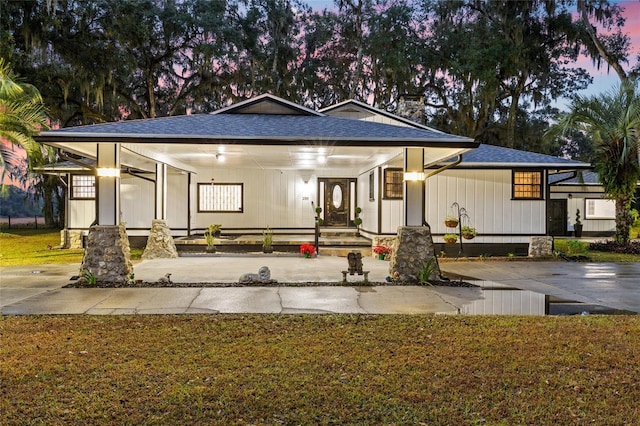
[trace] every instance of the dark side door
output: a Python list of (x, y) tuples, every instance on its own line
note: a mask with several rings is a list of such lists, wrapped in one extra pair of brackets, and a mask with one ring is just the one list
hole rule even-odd
[(547, 235), (554, 236), (567, 236), (567, 201), (563, 199), (551, 199), (547, 201), (547, 210), (546, 214), (547, 218)]

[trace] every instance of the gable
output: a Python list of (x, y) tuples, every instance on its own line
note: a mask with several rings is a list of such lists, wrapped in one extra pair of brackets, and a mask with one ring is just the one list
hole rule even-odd
[(213, 114), (249, 114), (272, 115), (293, 115), (316, 116), (322, 116), (323, 114), (269, 94), (265, 94), (232, 105), (214, 112)]

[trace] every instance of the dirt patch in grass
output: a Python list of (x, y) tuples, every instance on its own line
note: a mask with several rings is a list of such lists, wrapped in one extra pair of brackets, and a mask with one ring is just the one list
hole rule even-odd
[(43, 424), (158, 424), (233, 424), (418, 424), (441, 425), (464, 424), (634, 424), (640, 416), (640, 342), (640, 320), (635, 316), (539, 317), (473, 317), (322, 315), (187, 315), (183, 316), (107, 316), (5, 317), (0, 319), (0, 417), (4, 425)]

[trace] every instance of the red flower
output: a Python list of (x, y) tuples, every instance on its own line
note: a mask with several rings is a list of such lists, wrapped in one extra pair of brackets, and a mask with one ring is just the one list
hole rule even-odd
[(390, 247), (385, 245), (378, 245), (373, 247), (373, 252), (376, 254), (383, 254), (385, 255), (390, 253), (394, 250)]
[(300, 246), (300, 254), (308, 256), (312, 256), (314, 255), (316, 250), (315, 246), (311, 244), (306, 243), (301, 245)]

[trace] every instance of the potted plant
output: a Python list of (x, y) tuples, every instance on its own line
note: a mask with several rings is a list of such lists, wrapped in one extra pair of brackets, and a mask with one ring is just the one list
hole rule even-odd
[(273, 251), (273, 232), (268, 226), (263, 232), (263, 236), (262, 247), (263, 253), (272, 253)]
[(353, 221), (357, 229), (356, 236), (360, 236), (359, 230), (362, 223), (363, 222), (359, 215), (362, 211), (363, 210), (359, 207), (356, 207), (355, 210), (355, 216), (354, 221)]
[(215, 235), (220, 232), (221, 226), (220, 224), (210, 224), (204, 234), (207, 245), (206, 251), (211, 253), (215, 252)]
[(300, 252), (305, 258), (309, 258), (315, 254), (316, 250), (315, 246), (311, 244), (307, 243), (300, 245)]
[(457, 227), (459, 222), (459, 218), (454, 216), (448, 215), (446, 217), (444, 222), (446, 227), (453, 228)]
[(443, 239), (446, 243), (451, 244), (456, 243), (458, 239), (458, 235), (456, 234), (450, 233), (443, 235)]
[(462, 237), (466, 239), (470, 240), (476, 237), (477, 236), (477, 232), (476, 228), (468, 226), (462, 226), (461, 231)]
[(580, 217), (580, 211), (578, 208), (576, 211), (576, 217), (574, 225), (574, 234), (576, 238), (580, 238), (582, 235), (582, 230), (583, 226)]
[(323, 220), (320, 216), (320, 215), (322, 212), (322, 208), (318, 206), (318, 207), (315, 208), (316, 218), (316, 222), (317, 220), (318, 225), (322, 225), (323, 224)]
[(390, 247), (385, 245), (375, 245), (372, 250), (377, 256), (379, 260), (384, 260), (389, 253), (390, 255), (393, 251), (394, 250)]

